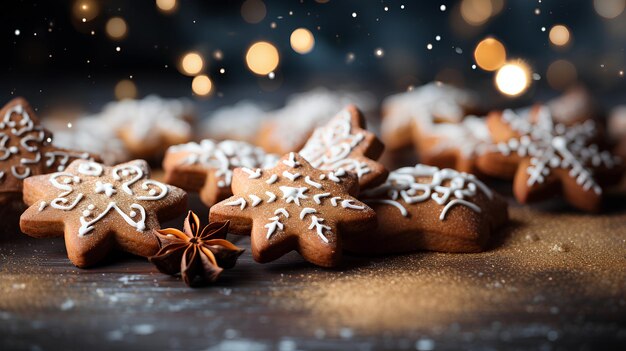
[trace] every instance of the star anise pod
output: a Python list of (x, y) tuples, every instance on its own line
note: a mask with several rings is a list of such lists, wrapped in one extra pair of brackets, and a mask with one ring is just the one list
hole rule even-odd
[(148, 259), (163, 273), (171, 275), (176, 275), (180, 273), (186, 284), (190, 286), (199, 286), (214, 282), (224, 269), (232, 268), (235, 264), (238, 257), (242, 254), (244, 250), (225, 240), (229, 225), (229, 221), (211, 223), (200, 230), (200, 221), (197, 215), (190, 211), (184, 222), (183, 231), (173, 228), (169, 228), (155, 231), (161, 247), (158, 253)]

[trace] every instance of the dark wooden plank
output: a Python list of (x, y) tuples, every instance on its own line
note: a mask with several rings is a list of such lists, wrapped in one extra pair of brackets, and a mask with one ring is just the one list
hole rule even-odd
[[(412, 349), (501, 349), (509, 346), (518, 349), (612, 349), (626, 344), (626, 210), (623, 195), (612, 202), (610, 214), (593, 216), (559, 210), (548, 212), (515, 207), (511, 211), (513, 222), (496, 240), (492, 249), (482, 254), (456, 254), (422, 253), (389, 257), (349, 257), (344, 269), (330, 270), (313, 267), (292, 254), (274, 263), (263, 265), (253, 262), (247, 251), (234, 269), (227, 271), (216, 286), (199, 289), (189, 289), (178, 279), (163, 275), (144, 259), (117, 254), (106, 264), (95, 269), (81, 270), (72, 266), (66, 258), (62, 239), (31, 239), (19, 233), (15, 223), (17, 215), (5, 215), (0, 244), (0, 349), (128, 349), (290, 350), (305, 349), (333, 350)], [(239, 245), (249, 248), (248, 238), (235, 238)], [(206, 219), (206, 212), (195, 200), (193, 206)], [(182, 218), (167, 224), (179, 226)]]

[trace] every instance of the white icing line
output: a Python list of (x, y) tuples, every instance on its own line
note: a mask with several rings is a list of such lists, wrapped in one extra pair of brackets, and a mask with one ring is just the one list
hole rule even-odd
[(460, 205), (464, 205), (476, 212), (479, 213), (481, 212), (481, 209), (476, 205), (475, 204), (465, 200), (459, 199), (454, 199), (447, 204), (446, 204), (439, 217), (440, 220), (444, 220), (449, 209), (455, 205), (460, 204)]
[(303, 220), (307, 214), (313, 214), (318, 212), (313, 208), (306, 207), (302, 209), (299, 216), (301, 220)]
[(249, 198), (253, 200), (252, 201), (251, 206), (254, 207), (261, 203), (262, 199), (259, 197), (255, 195), (251, 194), (250, 196), (249, 194)]
[(342, 198), (340, 197), (332, 197), (330, 201), (331, 201), (332, 206), (336, 207), (337, 206), (338, 206), (337, 200), (339, 200)]
[(325, 220), (323, 218), (319, 218), (315, 215), (311, 215), (311, 223), (308, 228), (309, 229), (315, 229), (317, 234), (323, 241), (327, 243), (329, 242), (328, 238), (324, 235), (323, 230), (327, 230), (329, 231), (332, 229), (328, 226), (321, 223)]
[(47, 204), (45, 201), (41, 201), (39, 207), (38, 206), (38, 210), (39, 212), (43, 211), (46, 208)]
[[(166, 196), (169, 192), (169, 187), (164, 184), (160, 182), (154, 180), (148, 179), (143, 182), (141, 186), (142, 190), (149, 190), (148, 196), (137, 196), (137, 200), (150, 201), (160, 200)], [(150, 185), (155, 186), (160, 190), (156, 193), (155, 189), (150, 189)]]
[(305, 199), (309, 197), (303, 194), (309, 189), (305, 187), (298, 187), (282, 186), (278, 187), (283, 193), (283, 199), (288, 203), (293, 202), (300, 206), (300, 199)]
[(287, 218), (291, 217), (290, 216), (288, 212), (285, 208), (279, 208), (275, 210), (274, 214), (276, 215), (281, 214), (285, 216)]
[(408, 212), (404, 206), (403, 206), (398, 202), (393, 200), (385, 199), (367, 199), (363, 201), (366, 203), (378, 203), (390, 205), (396, 207), (400, 212), (403, 217), (407, 217), (408, 216)]
[(246, 167), (241, 167), (242, 171), (243, 171), (249, 175), (248, 179), (256, 179), (261, 177), (261, 169), (259, 168), (255, 169), (254, 171)]
[(240, 206), (241, 210), (243, 210), (246, 206), (247, 203), (245, 199), (240, 197), (240, 198), (223, 204), (226, 206)]
[(276, 182), (278, 178), (279, 177), (275, 174), (272, 174), (266, 181), (266, 183), (271, 185), (272, 184)]
[(292, 181), (294, 181), (302, 175), (299, 173), (291, 173), (287, 171), (285, 171), (281, 174)]
[(282, 163), (292, 168), (296, 168), (301, 164), (295, 160), (295, 154), (294, 152), (290, 152), (289, 157), (289, 159), (285, 160), (282, 161)]
[(305, 178), (305, 182), (310, 185), (316, 187), (314, 188), (320, 189), (322, 188), (322, 184), (316, 182), (312, 180), (311, 180), (310, 176), (306, 176)]
[(271, 203), (275, 201), (276, 200), (276, 196), (273, 192), (267, 191), (264, 193), (270, 198), (266, 201), (269, 203)]
[(332, 193), (320, 193), (322, 194), (317, 194), (313, 196), (314, 201), (318, 204), (321, 204), (321, 198), (327, 197), (332, 195), (330, 194)]
[[(119, 208), (115, 202), (110, 202), (105, 210), (92, 220), (87, 222), (84, 217), (80, 217), (81, 226), (79, 229), (79, 234), (80, 238), (94, 229), (93, 225), (106, 215), (111, 209), (115, 209), (120, 215), (129, 225), (133, 227), (140, 232), (144, 231), (145, 227), (145, 220), (146, 216), (145, 209), (141, 206), (137, 204), (131, 204), (130, 208), (138, 210), (141, 214), (141, 218), (137, 221), (133, 221), (132, 218), (127, 215)], [(131, 211), (132, 214), (135, 211)]]
[(361, 210), (365, 209), (365, 206), (361, 205), (356, 205), (354, 204), (354, 200), (348, 199), (341, 201), (341, 205), (343, 208), (347, 208)]

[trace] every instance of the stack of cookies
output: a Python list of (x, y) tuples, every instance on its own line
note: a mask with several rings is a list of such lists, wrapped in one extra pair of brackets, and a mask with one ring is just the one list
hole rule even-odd
[[(152, 101), (145, 107), (133, 101), (109, 107), (112, 116), (136, 115), (135, 127), (113, 132), (135, 161), (99, 163), (98, 156), (54, 147), (52, 135), (40, 125), (26, 101), (17, 98), (2, 109), (0, 128), (0, 162), (0, 199), (17, 202), (15, 194), (30, 206), (20, 217), (21, 231), (35, 237), (64, 236), (70, 261), (81, 268), (98, 264), (113, 248), (150, 258), (164, 271), (180, 272), (184, 277), (197, 276), (202, 267), (214, 267), (205, 276), (216, 277), (219, 252), (228, 252), (228, 267), (242, 251), (223, 239), (227, 233), (251, 236), (252, 255), (257, 262), (269, 262), (295, 250), (306, 260), (321, 267), (340, 266), (343, 254), (377, 255), (426, 250), (444, 252), (479, 252), (488, 247), (489, 241), (508, 221), (507, 201), (483, 182), (494, 177), (512, 180), (513, 195), (521, 203), (530, 203), (561, 195), (574, 207), (584, 211), (600, 211), (605, 187), (620, 181), (623, 171), (622, 160), (608, 152), (596, 120), (579, 116), (581, 108), (567, 110), (567, 99), (579, 101), (585, 93), (581, 89), (550, 103), (523, 109), (485, 112), (476, 94), (438, 83), (433, 83), (384, 100), (380, 139), (368, 128), (362, 111), (341, 99), (306, 99), (306, 110), (316, 110), (302, 124), (298, 118), (305, 113), (294, 107), (286, 108), (285, 115), (249, 124), (252, 131), (241, 132), (248, 124), (222, 129), (220, 125), (232, 123), (226, 116), (241, 113), (254, 120), (267, 115), (264, 109), (246, 102), (223, 112), (221, 118), (206, 124), (219, 139), (194, 140), (186, 109)], [(210, 229), (199, 231), (199, 219), (190, 213), (183, 231), (160, 228), (160, 222), (187, 212), (187, 192), (198, 193), (202, 203), (209, 208)], [(413, 146), (421, 162), (394, 166), (380, 162), (381, 155), (403, 155)], [(146, 160), (162, 160), (164, 182), (151, 179)], [(198, 257), (191, 275), (184, 261)], [(172, 257), (183, 261), (182, 267), (167, 261)], [(210, 237), (211, 244), (193, 246)], [(140, 126), (151, 126), (147, 133)], [(118, 125), (113, 116), (110, 125)]]

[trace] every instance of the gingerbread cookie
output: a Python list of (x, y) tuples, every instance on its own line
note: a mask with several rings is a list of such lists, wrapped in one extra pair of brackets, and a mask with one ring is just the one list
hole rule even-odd
[(165, 99), (155, 96), (149, 96), (141, 100), (125, 100), (109, 103), (97, 117), (112, 127), (123, 142), (131, 157), (153, 159), (164, 153), (169, 146), (187, 142), (193, 139), (193, 130), (192, 126), (193, 112), (190, 103), (185, 100), (175, 99)]
[(281, 159), (276, 167), (269, 170), (237, 168), (234, 172), (232, 187), (234, 196), (217, 204), (210, 209), (210, 221), (231, 220), (230, 232), (243, 235), (251, 235), (252, 254), (255, 260), (262, 263), (272, 261), (293, 250), (298, 251), (308, 262), (325, 267), (331, 267), (339, 265), (342, 254), (342, 241), (351, 235), (359, 235), (376, 224), (376, 216), (373, 210), (353, 197), (358, 190), (358, 183), (355, 175), (341, 170), (334, 172), (315, 169), (302, 156), (292, 152)]
[(602, 186), (618, 181), (623, 169), (620, 160), (607, 151), (603, 151), (594, 142), (597, 135), (595, 124), (592, 120), (570, 126), (554, 122), (549, 110), (544, 106), (537, 106), (526, 113), (519, 115), (510, 110), (492, 113), (488, 118), (488, 124), (494, 143), (485, 154), (479, 157), (477, 165), (485, 174), (514, 180), (514, 194), (519, 203), (528, 203), (546, 199), (560, 192), (572, 206), (585, 211), (597, 211), (601, 208)]
[(234, 168), (243, 167), (247, 169), (268, 168), (274, 167), (278, 160), (278, 156), (273, 154), (267, 154), (260, 148), (244, 142), (230, 140), (218, 142), (209, 139), (205, 139), (198, 143), (193, 142), (185, 144), (172, 146), (167, 151), (163, 164), (165, 172), (165, 182), (182, 188), (189, 191), (199, 192), (201, 201), (209, 207), (222, 200), (232, 195), (231, 184)]
[(554, 121), (566, 125), (571, 125), (584, 122), (589, 119), (593, 119), (596, 115), (596, 108), (592, 98), (588, 91), (582, 86), (576, 86), (569, 89), (562, 95), (547, 102), (547, 106), (550, 110)]
[(21, 197), (23, 182), (27, 177), (59, 171), (63, 171), (70, 162), (75, 159), (88, 159), (93, 160), (93, 156), (87, 153), (74, 151), (58, 148), (52, 144), (53, 139), (51, 133), (42, 127), (34, 112), (26, 101), (21, 98), (16, 98), (4, 106), (0, 112), (0, 204)]
[(626, 106), (619, 106), (614, 108), (609, 117), (608, 124), (608, 128), (609, 135), (615, 144), (615, 153), (624, 160), (626, 160)]
[(349, 105), (340, 112), (324, 126), (316, 129), (299, 154), (307, 160), (313, 167), (323, 170), (337, 171), (341, 169), (355, 173), (359, 180), (360, 189), (368, 188), (380, 184), (386, 179), (388, 172), (383, 165), (375, 161), (383, 153), (384, 146), (373, 133), (367, 131), (365, 125), (365, 119), (355, 105)]
[(66, 170), (48, 175), (37, 176), (26, 179), (24, 183), (24, 201), (30, 206), (20, 217), (20, 227), (23, 232), (34, 237), (49, 237), (64, 236), (69, 259), (78, 267), (86, 267), (94, 265), (103, 259), (111, 249), (117, 248), (130, 253), (146, 257), (154, 255), (159, 249), (158, 241), (152, 231), (159, 228), (159, 221), (170, 219), (185, 211), (187, 197), (185, 192), (178, 188), (149, 179), (149, 168), (145, 161), (137, 160), (111, 167), (90, 161), (76, 160), (70, 164)]
[(378, 187), (364, 192), (358, 197), (376, 212), (379, 219), (377, 228), (366, 231), (358, 236), (346, 238), (344, 248), (353, 253), (384, 254), (425, 250), (445, 252), (478, 252), (483, 250), (489, 238), (508, 218), (506, 202), (473, 175), (450, 169), (443, 169), (419, 164), (413, 167), (405, 167), (391, 172), (386, 182)]
[(296, 94), (289, 98), (285, 107), (276, 111), (270, 112), (261, 127), (256, 143), (269, 152), (283, 154), (301, 149), (315, 128), (322, 126), (330, 120), (336, 113), (348, 104), (355, 104), (366, 111), (372, 107), (372, 99), (369, 94), (361, 93), (356, 94), (339, 91), (334, 91), (318, 88), (306, 93)]
[(402, 149), (408, 146), (418, 146), (415, 142), (419, 139), (420, 133), (416, 133), (414, 129), (425, 129), (437, 123), (460, 123), (466, 115), (478, 112), (478, 99), (474, 94), (439, 82), (434, 82), (414, 89), (410, 91), (390, 96), (383, 101), (383, 118), (381, 127), (382, 139), (388, 149), (392, 151)]
[(245, 141), (250, 143), (254, 143), (267, 113), (266, 109), (259, 105), (250, 101), (240, 101), (234, 105), (222, 107), (210, 114), (202, 124), (202, 134), (205, 138), (217, 140), (232, 140)]

